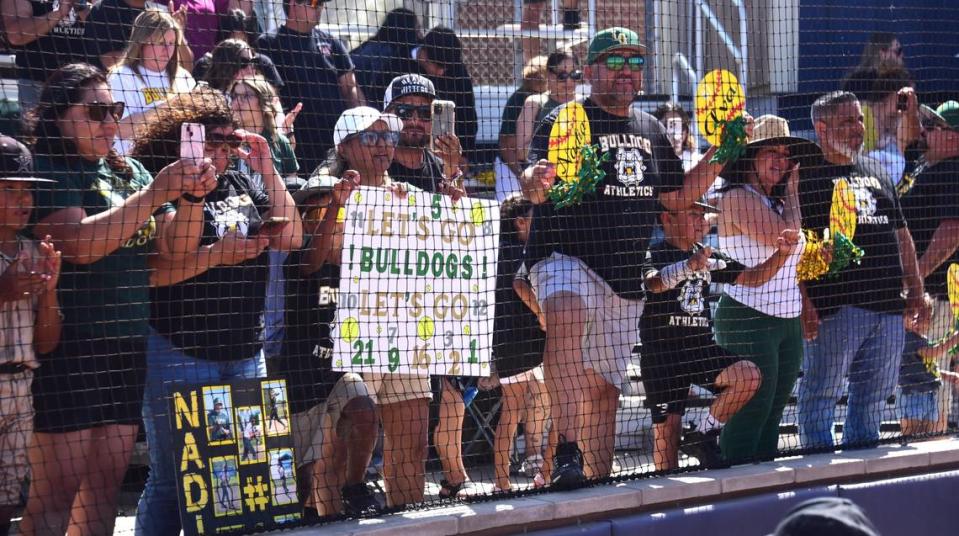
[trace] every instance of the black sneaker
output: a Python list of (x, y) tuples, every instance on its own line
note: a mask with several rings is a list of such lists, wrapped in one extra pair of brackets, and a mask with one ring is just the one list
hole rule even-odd
[(681, 452), (688, 456), (696, 458), (699, 462), (701, 467), (711, 469), (729, 467), (730, 464), (723, 458), (718, 441), (721, 429), (714, 429), (703, 432), (696, 429), (695, 425), (690, 425), (684, 430), (680, 447)]
[(581, 19), (579, 9), (573, 9), (571, 10), (564, 10), (563, 15), (563, 29), (567, 31), (574, 31), (581, 28)]
[(554, 457), (554, 464), (551, 476), (551, 484), (553, 488), (560, 490), (568, 490), (577, 488), (582, 486), (585, 480), (585, 475), (583, 469), (583, 459), (582, 454), (576, 442), (567, 442), (563, 436), (560, 436)]
[(360, 517), (370, 515), (375, 515), (380, 513), (381, 507), (372, 490), (368, 487), (366, 483), (359, 483), (342, 487), (341, 493), (345, 514), (351, 517)]

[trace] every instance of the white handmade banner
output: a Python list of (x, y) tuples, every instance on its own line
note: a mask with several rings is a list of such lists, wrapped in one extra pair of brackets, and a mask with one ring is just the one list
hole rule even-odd
[(353, 193), (345, 210), (345, 233), (341, 261), (341, 277), (336, 321), (333, 327), (335, 369), (356, 372), (489, 376), (491, 353), (499, 227), (499, 207), (493, 201), (463, 198), (454, 204), (449, 196), (413, 191), (401, 196), (388, 190), (362, 187)]

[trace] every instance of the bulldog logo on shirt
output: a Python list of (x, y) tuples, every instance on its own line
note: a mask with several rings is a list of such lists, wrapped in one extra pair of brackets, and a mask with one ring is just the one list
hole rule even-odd
[(702, 314), (705, 309), (705, 301), (702, 295), (705, 283), (702, 279), (686, 280), (680, 291), (678, 300), (683, 311), (690, 315), (694, 316)]
[(644, 173), (646, 169), (642, 153), (636, 148), (621, 148), (616, 152), (615, 166), (617, 173), (618, 180), (626, 186), (638, 186), (644, 179)]

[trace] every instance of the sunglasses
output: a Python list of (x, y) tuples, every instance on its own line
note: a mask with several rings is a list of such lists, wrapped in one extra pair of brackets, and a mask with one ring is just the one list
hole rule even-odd
[(371, 147), (376, 145), (382, 139), (386, 144), (394, 147), (398, 144), (400, 137), (399, 133), (391, 131), (365, 131), (348, 137), (345, 141), (348, 141), (352, 139), (359, 139), (361, 146)]
[(625, 57), (621, 55), (610, 55), (605, 58), (605, 64), (606, 68), (612, 71), (621, 71), (628, 64), (630, 70), (634, 72), (641, 70), (645, 64), (645, 57), (639, 56)]
[(570, 72), (563, 72), (549, 71), (560, 81), (564, 81), (568, 79), (577, 80), (582, 79), (582, 71), (577, 70)]
[(91, 121), (98, 122), (104, 122), (108, 116), (116, 122), (122, 118), (125, 107), (125, 102), (118, 102), (108, 103), (95, 101), (85, 104), (88, 117)]
[(215, 132), (207, 134), (205, 142), (207, 148), (214, 151), (223, 147), (226, 146), (231, 150), (239, 149), (243, 141), (242, 137), (234, 133), (228, 134), (216, 133)]
[(402, 120), (408, 120), (412, 118), (415, 113), (421, 120), (431, 120), (431, 107), (428, 105), (413, 105), (399, 104), (394, 107), (394, 110), (397, 116)]

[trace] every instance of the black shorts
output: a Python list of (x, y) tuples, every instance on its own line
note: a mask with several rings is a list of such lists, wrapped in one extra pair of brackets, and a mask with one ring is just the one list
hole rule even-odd
[(62, 340), (55, 351), (40, 358), (41, 366), (36, 372), (33, 383), (35, 414), (35, 432), (60, 433), (82, 430), (110, 424), (139, 425), (142, 418), (142, 408), (146, 374), (146, 337), (127, 337), (110, 339), (86, 339)]
[(684, 414), (690, 386), (696, 384), (716, 393), (715, 380), (722, 371), (743, 358), (729, 353), (717, 345), (713, 345), (688, 351), (653, 352), (647, 344), (641, 354), (640, 362), (642, 379), (646, 392), (645, 406), (650, 409), (653, 423), (660, 424), (665, 422), (667, 414), (680, 415)]

